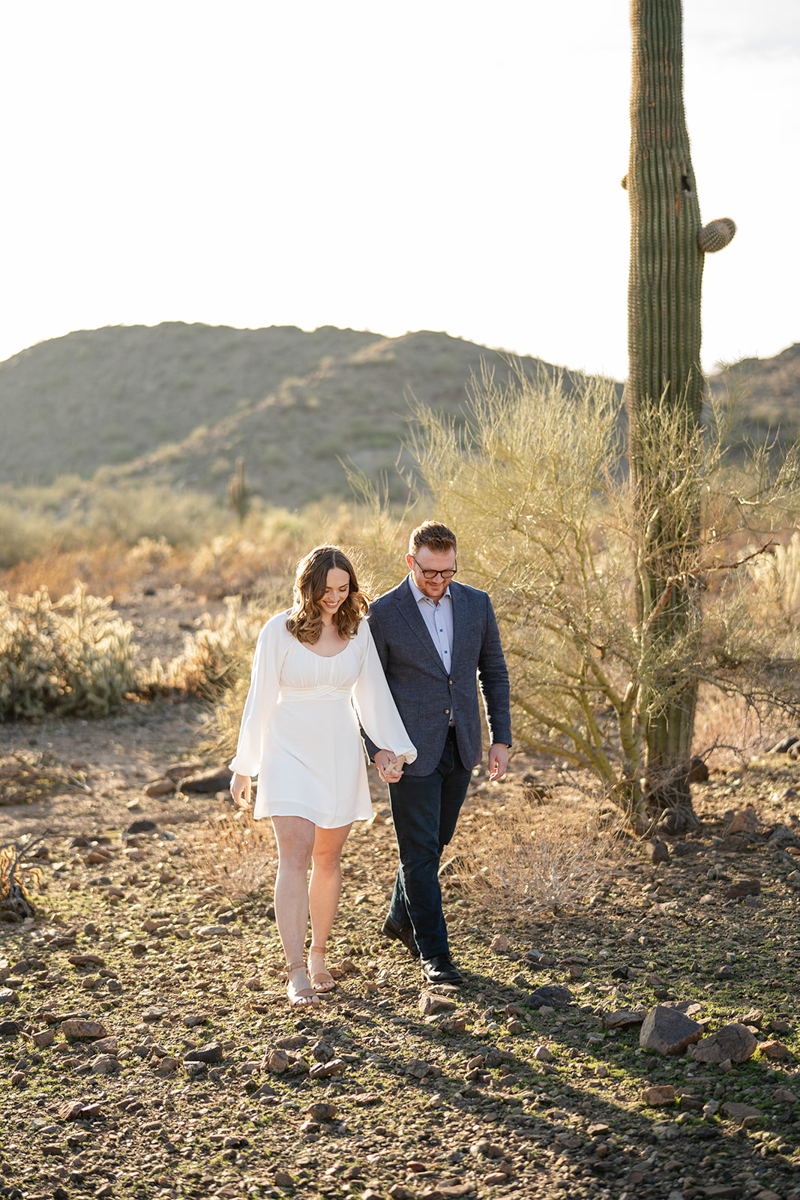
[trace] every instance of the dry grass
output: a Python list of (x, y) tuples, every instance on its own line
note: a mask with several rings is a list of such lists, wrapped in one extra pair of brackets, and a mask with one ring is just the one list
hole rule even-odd
[(555, 914), (577, 907), (591, 896), (615, 868), (617, 854), (614, 833), (603, 829), (598, 809), (587, 801), (544, 803), (532, 799), (523, 786), (506, 787), (507, 802), (491, 810), (466, 815), (460, 823), (452, 858), (462, 887), (484, 907), (492, 911)]
[(204, 829), (185, 854), (197, 887), (211, 888), (221, 897), (231, 901), (241, 900), (258, 893), (272, 893), (277, 862), (277, 852), (270, 822), (266, 820), (255, 821), (249, 812), (238, 810), (231, 813), (219, 814), (211, 826)]
[(56, 793), (69, 790), (90, 791), (83, 778), (75, 774), (45, 754), (34, 756), (17, 753), (0, 756), (0, 806), (36, 802)]

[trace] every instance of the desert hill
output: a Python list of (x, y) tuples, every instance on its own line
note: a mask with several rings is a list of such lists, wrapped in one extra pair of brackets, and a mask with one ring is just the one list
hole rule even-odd
[[(394, 468), (409, 424), (410, 397), (459, 419), (470, 378), (486, 367), (503, 380), (513, 368), (507, 355), (445, 334), (425, 331), (388, 339), (373, 333), (327, 327), (309, 333), (290, 326), (250, 330), (172, 322), (154, 326), (111, 327), (74, 333), (36, 345), (0, 364), (0, 485), (47, 485), (60, 476), (71, 475), (108, 484), (157, 484), (223, 494), (236, 457), (244, 457), (249, 485), (269, 504), (296, 505), (328, 495), (348, 495), (347, 479), (340, 460), (351, 462), (374, 478), (385, 472), (398, 498), (405, 490)], [(748, 393), (740, 410), (745, 437), (778, 430), (780, 440), (793, 439), (800, 421), (800, 343), (769, 360), (746, 360), (708, 382), (715, 389), (740, 379)], [(526, 372), (556, 369), (532, 357), (515, 363)]]

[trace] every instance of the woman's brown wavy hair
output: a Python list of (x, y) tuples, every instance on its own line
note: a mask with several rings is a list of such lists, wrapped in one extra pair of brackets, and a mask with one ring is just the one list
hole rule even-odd
[(294, 586), (294, 603), (286, 622), (286, 627), (299, 641), (310, 644), (318, 642), (322, 629), (322, 612), (320, 603), (327, 586), (327, 575), (330, 570), (338, 568), (348, 573), (350, 581), (350, 590), (348, 596), (334, 615), (333, 620), (343, 637), (353, 637), (369, 605), (369, 597), (360, 589), (353, 565), (340, 548), (329, 545), (314, 547), (298, 564)]

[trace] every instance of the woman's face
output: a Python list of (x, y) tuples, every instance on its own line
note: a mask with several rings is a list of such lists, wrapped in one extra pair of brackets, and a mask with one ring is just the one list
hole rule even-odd
[(332, 568), (327, 572), (326, 589), (320, 603), (323, 611), (333, 616), (350, 593), (350, 578), (348, 573), (340, 568)]

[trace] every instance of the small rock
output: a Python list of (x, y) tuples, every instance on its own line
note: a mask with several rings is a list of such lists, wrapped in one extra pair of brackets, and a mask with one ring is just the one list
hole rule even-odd
[(144, 794), (148, 797), (153, 798), (172, 794), (175, 790), (175, 783), (167, 779), (161, 779), (151, 783), (145, 787)]
[(482, 1139), (470, 1147), (470, 1153), (478, 1157), (485, 1156), (483, 1157), (501, 1158), (505, 1157), (505, 1151), (503, 1147), (498, 1144), (492, 1142), (488, 1139)]
[(424, 1016), (432, 1016), (438, 1012), (447, 1011), (453, 1011), (457, 1006), (455, 1001), (449, 998), (427, 992), (423, 992), (420, 996), (419, 1001), (419, 1011)]
[(535, 1009), (540, 1009), (544, 1007), (556, 1008), (568, 1006), (573, 1000), (573, 994), (568, 987), (557, 985), (545, 985), (532, 992), (524, 1002)]
[(411, 1076), (420, 1079), (424, 1078), (431, 1072), (431, 1065), (421, 1060), (413, 1059), (406, 1065), (406, 1073)]
[(785, 753), (800, 740), (799, 736), (795, 734), (787, 734), (770, 748), (767, 752), (769, 754), (780, 754)]
[(32, 1035), (32, 1040), (38, 1048), (44, 1048), (52, 1044), (55, 1039), (55, 1031), (51, 1028), (47, 1028)]
[(650, 1049), (662, 1054), (674, 1055), (681, 1054), (691, 1043), (699, 1041), (704, 1031), (704, 1027), (676, 1009), (657, 1004), (648, 1014), (644, 1021), (640, 1032), (639, 1045), (644, 1049)]
[(333, 1120), (337, 1113), (337, 1108), (335, 1104), (321, 1102), (312, 1104), (304, 1110), (315, 1122), (329, 1122)]
[(298, 1033), (287, 1036), (277, 1041), (276, 1045), (279, 1049), (290, 1050), (297, 1050), (308, 1045), (309, 1039), (306, 1035)]
[(709, 1120), (719, 1111), (721, 1101), (714, 1099), (704, 1103), (702, 1110), (704, 1119)]
[(455, 1035), (465, 1032), (466, 1028), (466, 1019), (462, 1017), (457, 1018), (452, 1018), (441, 1021), (438, 1027), (445, 1033)]
[(289, 1067), (289, 1057), (285, 1050), (281, 1049), (274, 1049), (268, 1055), (266, 1061), (267, 1068), (273, 1073), (283, 1073)]
[(335, 1049), (329, 1042), (322, 1040), (318, 1040), (311, 1048), (311, 1052), (316, 1061), (323, 1063), (332, 1060), (335, 1056)]
[(116, 1072), (120, 1069), (120, 1064), (116, 1057), (111, 1055), (100, 1055), (91, 1062), (91, 1074), (112, 1074)]
[(758, 1051), (766, 1057), (770, 1059), (777, 1060), (783, 1059), (788, 1057), (790, 1052), (785, 1044), (776, 1040), (769, 1040), (758, 1044)]
[(728, 885), (724, 890), (724, 894), (727, 899), (741, 899), (750, 896), (758, 896), (761, 891), (761, 884), (759, 880), (755, 879), (747, 879)]
[(159, 1021), (169, 1015), (169, 1008), (162, 1006), (149, 1006), (142, 1014), (142, 1021), (149, 1023), (154, 1023)]
[(607, 1028), (616, 1029), (638, 1024), (642, 1024), (646, 1017), (647, 1013), (646, 1009), (643, 1008), (634, 1010), (622, 1010), (612, 1013), (603, 1014), (603, 1023)]
[(394, 1183), (388, 1190), (388, 1195), (394, 1200), (416, 1200), (416, 1193), (412, 1192), (410, 1189), (399, 1183)]
[[(775, 1018), (769, 1021), (768, 1026), (769, 1031), (775, 1033), (789, 1033), (791, 1030), (791, 1025), (789, 1021), (781, 1018)], [(761, 1022), (752, 1022), (745, 1020), (744, 1023), (749, 1024), (758, 1024)]]
[(780, 1103), (794, 1103), (798, 1101), (798, 1096), (789, 1090), (784, 1088), (777, 1088), (773, 1094), (773, 1099)]
[(508, 952), (510, 945), (509, 939), (504, 934), (497, 934), (495, 936), (490, 944), (490, 950), (495, 953), (504, 954)]
[(664, 1085), (660, 1086), (652, 1086), (643, 1090), (642, 1095), (642, 1100), (647, 1104), (651, 1106), (660, 1106), (674, 1103), (675, 1099), (675, 1089), (670, 1085)]
[(231, 771), (226, 767), (199, 772), (180, 779), (180, 791), (185, 794), (209, 794), (228, 789), (231, 782)]
[(667, 844), (658, 839), (653, 839), (645, 845), (645, 852), (649, 861), (653, 863), (669, 862), (669, 850)]
[(184, 1061), (184, 1069), (187, 1075), (191, 1079), (196, 1078), (206, 1073), (208, 1069), (207, 1064), (203, 1062), (191, 1061)]
[(13, 1006), (19, 1003), (19, 994), (12, 988), (4, 987), (0, 989), (0, 1005), (9, 1006)]
[(273, 1177), (273, 1181), (276, 1187), (293, 1187), (295, 1182), (293, 1176), (282, 1170), (277, 1170)]
[(17, 1022), (9, 1020), (0, 1021), (0, 1036), (10, 1037), (14, 1037), (21, 1033), (21, 1027)]
[(318, 1134), (320, 1130), (320, 1124), (308, 1118), (307, 1120), (301, 1123), (299, 1132), (304, 1136), (309, 1136)]
[(692, 1057), (699, 1061), (711, 1063), (722, 1063), (726, 1060), (738, 1063), (745, 1062), (754, 1054), (758, 1044), (755, 1037), (744, 1025), (733, 1023), (724, 1027), (709, 1037), (704, 1038), (695, 1045), (690, 1052)]
[(156, 830), (157, 826), (155, 821), (148, 819), (138, 819), (130, 824), (125, 832), (129, 835), (136, 835), (141, 833), (152, 832)]
[(109, 1031), (103, 1022), (89, 1019), (69, 1018), (62, 1021), (60, 1025), (60, 1031), (67, 1039), (82, 1040), (96, 1040), (109, 1036)]
[(753, 807), (749, 805), (743, 808), (735, 810), (729, 820), (725, 830), (726, 835), (743, 832), (751, 833), (755, 832), (758, 826), (758, 817)]
[(223, 1058), (224, 1054), (223, 1048), (219, 1043), (213, 1042), (209, 1042), (202, 1046), (187, 1053), (184, 1057), (184, 1062), (196, 1062), (209, 1063), (219, 1061)]
[(722, 1104), (721, 1110), (723, 1114), (731, 1119), (741, 1123), (747, 1118), (753, 1118), (760, 1119), (763, 1114), (757, 1109), (751, 1106), (745, 1104), (732, 1102), (726, 1102)]
[(538, 1045), (533, 1052), (533, 1058), (537, 1061), (549, 1063), (553, 1061), (553, 1055), (547, 1047), (543, 1045)]
[(227, 935), (231, 932), (226, 925), (212, 924), (201, 927), (195, 931), (198, 937), (205, 938), (217, 937)]
[(311, 1067), (309, 1074), (310, 1078), (314, 1079), (325, 1078), (341, 1072), (345, 1069), (345, 1062), (339, 1058), (335, 1058), (327, 1062), (318, 1063)]
[(188, 1028), (192, 1028), (205, 1023), (208, 1019), (207, 1014), (199, 1013), (187, 1014), (182, 1018), (182, 1023)]
[(483, 1182), (485, 1186), (492, 1187), (502, 1185), (508, 1183), (508, 1174), (500, 1171), (494, 1171), (496, 1172), (491, 1172), (484, 1177)]

